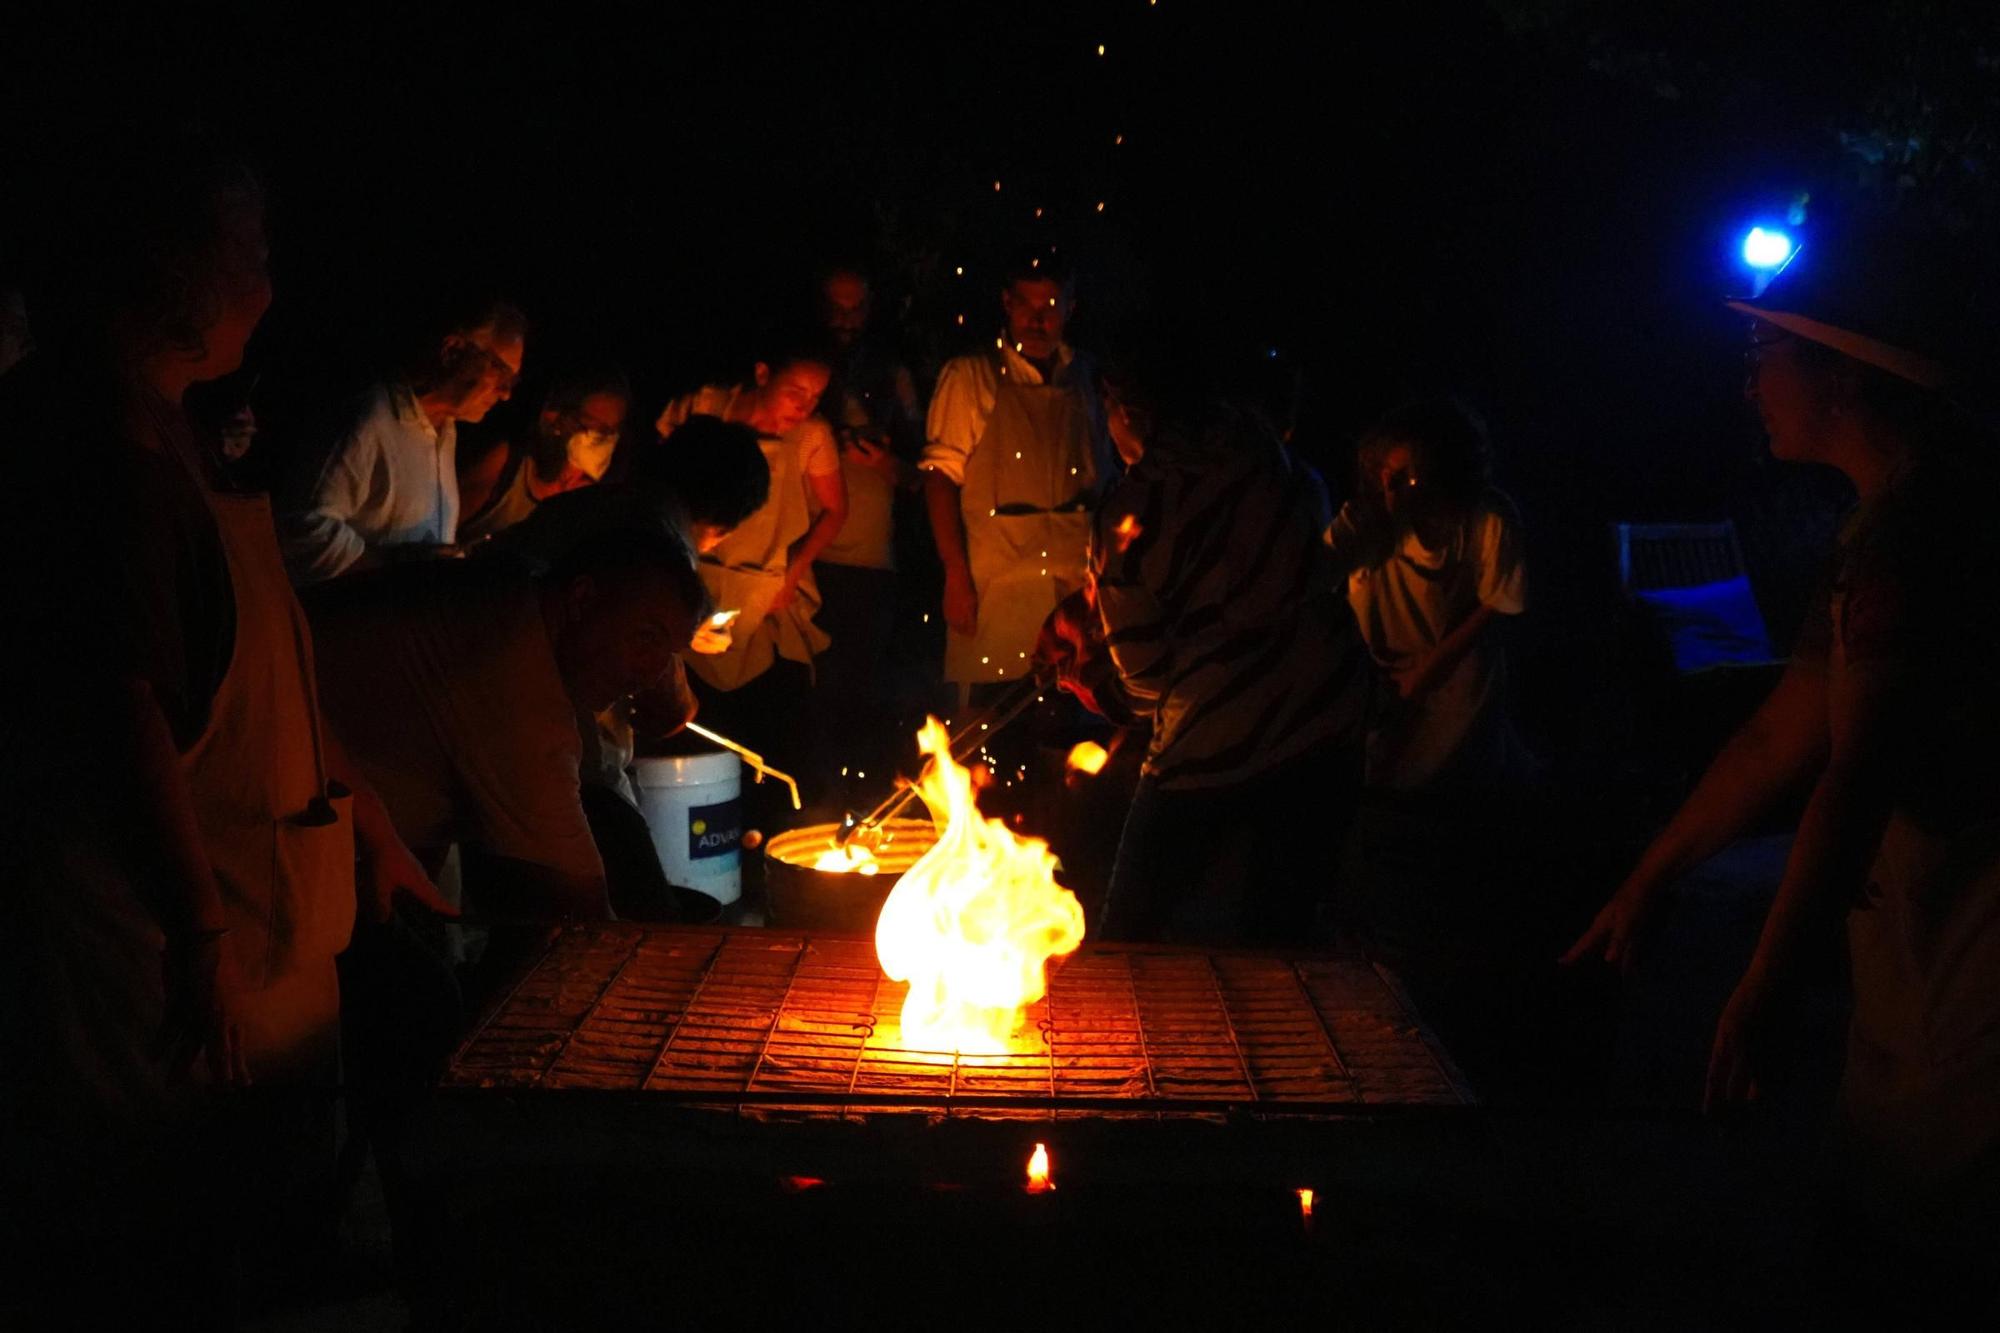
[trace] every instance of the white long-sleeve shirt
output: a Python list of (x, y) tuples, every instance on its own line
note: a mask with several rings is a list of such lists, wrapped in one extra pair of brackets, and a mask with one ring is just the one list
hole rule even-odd
[[(928, 408), (925, 443), (918, 467), (941, 474), (954, 484), (963, 486), (967, 462), (981, 440), (997, 399), (1000, 370), (989, 353), (977, 352), (953, 358), (940, 370)], [(1000, 362), (1006, 373), (1020, 383), (1040, 386), (1045, 380), (1035, 365), (1008, 345), (1000, 348)], [(1072, 364), (1076, 356), (1068, 344), (1059, 344), (1055, 361), (1055, 382), (1073, 383)], [(1100, 411), (1094, 384), (1085, 383), (1080, 389), (1093, 423), (1098, 422)]]
[(454, 422), (434, 429), (407, 385), (384, 383), (372, 387), (358, 403), (349, 423), (318, 451), (307, 453), (280, 519), (280, 534), (288, 568), (295, 583), (302, 585), (329, 579), (347, 570), (372, 548), (406, 544), (449, 544), (455, 541), (459, 511)]

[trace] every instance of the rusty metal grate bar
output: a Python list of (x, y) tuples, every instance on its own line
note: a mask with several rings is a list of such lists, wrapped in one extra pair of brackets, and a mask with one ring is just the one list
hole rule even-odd
[(870, 940), (764, 931), (609, 925), (570, 928), (461, 1048), (445, 1079), (450, 1087), (575, 1088), (656, 1094), (661, 1102), (834, 1116), (901, 1112), (1049, 1117), (1070, 1114), (1205, 1115), (1236, 1109), (1265, 1114), (1395, 1105), (1461, 1105), (1471, 1096), (1390, 980), (1353, 955), (1295, 961), (1272, 956), (1089, 946), (1052, 971), (1048, 998), (1032, 1007), (1015, 1051), (1003, 1056), (937, 1054), (904, 1049), (899, 1012), (905, 988), (882, 977)]

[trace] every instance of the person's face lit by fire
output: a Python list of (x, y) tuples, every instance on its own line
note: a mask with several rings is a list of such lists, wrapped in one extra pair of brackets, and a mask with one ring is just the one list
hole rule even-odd
[(693, 611), (682, 603), (664, 577), (637, 575), (607, 582), (587, 575), (572, 579), (562, 592), (565, 625), (558, 646), (559, 664), (573, 700), (593, 712), (658, 683), (672, 667), (676, 655), (688, 646), (697, 626)]
[(814, 413), (830, 379), (830, 367), (811, 361), (796, 361), (777, 369), (761, 362), (755, 366), (755, 400), (749, 424), (764, 436), (784, 436), (799, 426)]
[(1002, 300), (1007, 326), (1007, 337), (1022, 355), (1032, 360), (1045, 361), (1054, 357), (1061, 342), (1065, 325), (1073, 310), (1073, 300), (1060, 283), (1050, 279), (1035, 278), (1012, 282), (1003, 292)]
[(868, 281), (859, 274), (844, 271), (830, 274), (822, 285), (820, 310), (823, 326), (841, 347), (848, 347), (857, 341), (865, 331), (871, 312), (871, 296)]
[(717, 523), (698, 521), (690, 522), (688, 535), (698, 555), (711, 553), (718, 548), (734, 529)]
[(1121, 461), (1128, 467), (1134, 466), (1143, 458), (1145, 451), (1145, 436), (1143, 416), (1129, 408), (1109, 387), (1105, 387), (1101, 394), (1107, 432)]
[(593, 481), (601, 479), (608, 466), (624, 424), (628, 408), (627, 400), (618, 393), (603, 392), (588, 395), (572, 409), (545, 408), (541, 415), (540, 427), (546, 438), (561, 444), (566, 448), (568, 466)]
[(519, 337), (504, 337), (490, 326), (463, 334), (452, 334), (446, 340), (447, 357), (454, 363), (464, 367), (460, 380), (461, 388), (452, 411), (454, 420), (470, 423), (481, 421), (493, 407), (509, 398), (518, 379), (525, 354), (525, 342)]
[(1812, 461), (1820, 456), (1822, 443), (1830, 433), (1830, 411), (1838, 395), (1829, 373), (1802, 354), (1802, 343), (1795, 335), (1762, 321), (1753, 321), (1750, 332), (1750, 346), (1746, 354), (1745, 396), (1755, 407), (1766, 430), (1773, 456), (1785, 461)]
[(1383, 511), (1399, 522), (1411, 522), (1417, 517), (1422, 506), (1421, 466), (1417, 450), (1407, 443), (1396, 442), (1390, 444), (1382, 451), (1374, 478)]

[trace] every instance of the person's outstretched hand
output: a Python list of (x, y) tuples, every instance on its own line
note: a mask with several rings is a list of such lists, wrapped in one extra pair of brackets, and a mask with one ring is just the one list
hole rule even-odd
[(244, 1087), (251, 1082), (242, 1032), (242, 1015), (249, 996), (223, 936), (202, 935), (170, 945), (166, 963), (166, 1021), (162, 1035), (169, 1072), (176, 1080), (187, 1075), (198, 1056), (205, 1056), (208, 1072), (217, 1085)]
[(357, 868), (357, 890), (361, 905), (373, 922), (382, 923), (391, 919), (398, 895), (404, 896), (430, 911), (446, 918), (456, 918), (461, 914), (434, 885), (420, 863), (398, 837), (362, 840)]
[(733, 634), (729, 623), (715, 624), (712, 617), (704, 622), (695, 630), (690, 643), (691, 651), (705, 655), (718, 655), (728, 652), (733, 645)]
[(1703, 1105), (1705, 1113), (1713, 1114), (1757, 1099), (1760, 1092), (1757, 1073), (1761, 1058), (1763, 1028), (1769, 1006), (1769, 984), (1753, 974), (1745, 976), (1735, 988), (1718, 1023), (1707, 1073)]
[(1628, 880), (1597, 914), (1590, 926), (1560, 959), (1561, 965), (1572, 966), (1599, 956), (1607, 964), (1629, 971), (1634, 959), (1635, 947), (1651, 909), (1653, 895), (1633, 881)]

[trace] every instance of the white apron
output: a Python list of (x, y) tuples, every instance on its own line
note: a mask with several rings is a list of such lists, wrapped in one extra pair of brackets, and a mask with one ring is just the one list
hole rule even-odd
[(212, 704), (208, 726), (183, 760), (206, 850), (213, 867), (229, 932), (224, 941), (248, 989), (243, 1036), (253, 1080), (330, 1082), (338, 1073), (338, 989), (334, 958), (348, 944), (355, 916), (354, 844), (348, 794), (324, 777), (309, 631), (282, 565), (266, 497), (209, 494), (207, 498), (226, 553), (236, 611), (235, 640), (230, 665)]
[(978, 685), (1027, 675), (1036, 638), (1045, 619), (1061, 599), (1083, 585), (1090, 529), (1089, 503), (1099, 479), (1091, 421), (1084, 398), (1072, 383), (1032, 385), (1018, 381), (999, 368), (995, 405), (967, 462), (960, 497), (970, 571), (977, 600), (977, 628), (971, 636), (947, 631), (945, 678), (954, 683)]
[(812, 622), (821, 600), (809, 569), (791, 606), (781, 613), (771, 614), (770, 605), (780, 589), (792, 550), (812, 526), (805, 493), (805, 480), (796, 442), (788, 438), (759, 437), (770, 471), (770, 494), (766, 504), (737, 527), (714, 551), (701, 557), (698, 570), (718, 610), (737, 610), (732, 647), (723, 654), (689, 654), (687, 668), (715, 690), (735, 691), (766, 672), (778, 656), (810, 665), (832, 640)]
[[(1847, 919), (1854, 1002), (1841, 1089), (1838, 1134), (1850, 1187), (1912, 1229), (1951, 1225), (1953, 1207), (1982, 1207), (1990, 1220), (2000, 1208), (2000, 816), (1973, 817), (1949, 834), (1928, 831), (1899, 808), (1892, 814), (1875, 857), (1866, 894)], [(1838, 602), (1832, 650), (1837, 660), (1843, 640)], [(1982, 783), (1986, 776), (1967, 773), (1960, 781)]]

